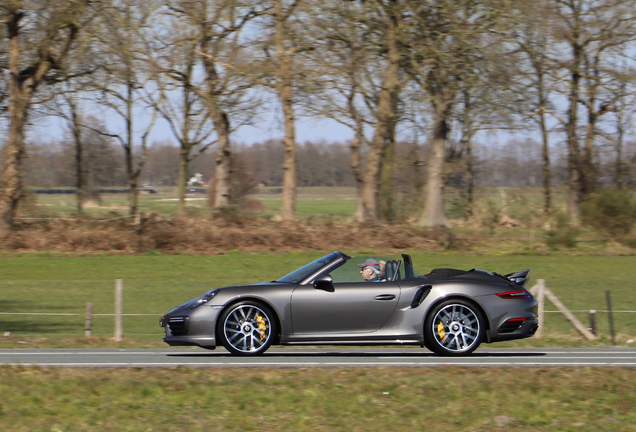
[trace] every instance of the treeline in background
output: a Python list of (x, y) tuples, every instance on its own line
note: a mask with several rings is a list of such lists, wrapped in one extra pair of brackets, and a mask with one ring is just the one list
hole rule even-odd
[[(454, 187), (462, 197), (464, 218), (472, 217), (476, 186), (532, 186), (543, 188), (542, 212), (546, 220), (554, 216), (553, 186), (567, 190), (566, 208), (568, 223), (579, 226), (587, 201), (599, 204), (598, 188), (624, 189), (635, 184), (636, 151), (631, 133), (636, 105), (636, 73), (634, 67), (636, 16), (633, 0), (381, 0), (365, 1), (323, 0), (11, 0), (0, 3), (0, 126), (5, 134), (0, 195), (0, 232), (10, 232), (28, 187), (76, 187), (78, 214), (99, 186), (122, 186), (128, 189), (129, 215), (138, 214), (138, 189), (147, 185), (177, 185), (180, 212), (184, 212), (187, 181), (195, 173), (203, 173), (214, 209), (235, 205), (258, 184), (281, 187), (280, 219), (294, 221), (298, 186), (355, 186), (356, 193), (355, 221), (392, 220), (405, 196), (417, 202), (403, 218), (424, 227), (448, 227), (444, 188)], [(298, 118), (328, 119), (349, 127), (353, 138), (345, 142), (298, 142), (295, 134)], [(281, 125), (281, 139), (244, 144), (233, 139), (238, 128), (258, 124), (273, 113)], [(62, 140), (42, 141), (42, 118), (61, 119), (67, 136)], [(148, 142), (160, 122), (171, 134), (160, 141)], [(625, 192), (610, 199), (632, 211), (631, 197)]]
[[(534, 139), (508, 139), (501, 143), (475, 144), (474, 167), (474, 187), (541, 187), (543, 180), (541, 160), (541, 144)], [(297, 143), (298, 174), (296, 183), (300, 187), (354, 187), (355, 183), (350, 164), (350, 143), (321, 141)], [(26, 184), (34, 188), (76, 187), (75, 154), (72, 142), (61, 140), (30, 145), (24, 167)], [(282, 187), (284, 150), (280, 140), (267, 140), (250, 144), (238, 143), (233, 146), (233, 158), (237, 168), (235, 175), (244, 177), (254, 187), (261, 186)], [(95, 187), (126, 187), (127, 183), (122, 149), (111, 140), (96, 135), (84, 141), (87, 155), (86, 182)], [(179, 186), (179, 168), (175, 161), (179, 159), (180, 148), (172, 142), (156, 142), (147, 149), (146, 163), (140, 177), (140, 184), (145, 187)], [(418, 145), (408, 141), (399, 141), (396, 146), (396, 156), (393, 182), (395, 187), (407, 183), (422, 187), (428, 149), (426, 144)], [(567, 186), (568, 175), (566, 153), (555, 147), (551, 163), (551, 185), (557, 187)], [(214, 154), (208, 151), (189, 163), (188, 179), (201, 172), (204, 185), (214, 178)], [(611, 173), (615, 163), (611, 149), (603, 148), (599, 154), (599, 176), (596, 180), (598, 187), (614, 187), (615, 180)], [(446, 184), (452, 188), (463, 189), (466, 181), (463, 170), (459, 166), (448, 174)], [(635, 170), (625, 171), (623, 181), (628, 187), (636, 184)], [(636, 156), (636, 143), (628, 142), (626, 157), (630, 160)]]

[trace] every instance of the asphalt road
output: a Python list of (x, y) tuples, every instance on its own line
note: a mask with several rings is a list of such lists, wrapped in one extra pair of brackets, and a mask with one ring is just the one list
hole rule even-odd
[(453, 358), (436, 356), (424, 349), (410, 347), (392, 348), (351, 348), (335, 347), (309, 348), (296, 347), (292, 348), (272, 348), (262, 356), (249, 358), (232, 356), (222, 348), (212, 351), (196, 349), (0, 349), (0, 365), (37, 365), (43, 367), (121, 368), (134, 367), (148, 368), (185, 366), (190, 367), (273, 367), (290, 368), (313, 367), (366, 367), (385, 366), (408, 367), (434, 367), (443, 366), (486, 367), (490, 366), (507, 367), (533, 366), (542, 367), (556, 367), (560, 366), (579, 367), (599, 366), (604, 367), (636, 367), (636, 349), (591, 348), (581, 349), (486, 349), (479, 349), (469, 357)]

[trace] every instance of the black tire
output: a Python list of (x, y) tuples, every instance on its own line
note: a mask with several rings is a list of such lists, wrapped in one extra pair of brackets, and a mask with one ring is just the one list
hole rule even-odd
[(468, 355), (478, 348), (482, 341), (485, 330), (485, 321), (481, 311), (474, 303), (460, 299), (452, 299), (443, 302), (430, 311), (425, 320), (424, 329), (425, 344), (427, 348), (437, 354), (447, 356), (463, 356)]
[(263, 354), (271, 345), (278, 331), (273, 312), (266, 305), (253, 301), (242, 301), (232, 305), (224, 310), (218, 319), (218, 335), (224, 347), (233, 354), (246, 356)]

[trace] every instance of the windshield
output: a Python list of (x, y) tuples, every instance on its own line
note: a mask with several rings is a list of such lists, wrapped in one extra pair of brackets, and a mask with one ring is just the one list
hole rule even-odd
[(277, 280), (277, 282), (290, 283), (299, 283), (322, 268), (340, 259), (342, 255), (335, 252), (316, 260), (288, 274)]

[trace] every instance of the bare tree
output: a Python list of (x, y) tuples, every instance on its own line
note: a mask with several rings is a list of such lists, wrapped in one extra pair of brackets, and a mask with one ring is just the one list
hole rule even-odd
[(193, 100), (186, 104), (186, 95), (197, 95), (205, 110), (195, 122), (182, 117), (180, 137), (186, 136), (185, 125), (198, 130), (196, 140), (178, 139), (182, 144), (182, 160), (189, 157), (191, 147), (199, 145), (199, 154), (214, 143), (206, 132), (206, 123), (210, 122), (216, 133), (217, 152), (215, 164), (214, 207), (229, 206), (232, 200), (230, 183), (232, 170), (230, 136), (233, 131), (252, 120), (256, 100), (249, 91), (254, 82), (236, 72), (241, 56), (247, 56), (241, 42), (242, 32), (253, 19), (263, 13), (261, 2), (230, 0), (217, 1), (205, 0), (171, 0), (166, 2), (172, 30), (172, 35), (163, 49), (167, 53), (160, 56), (156, 63), (159, 69), (182, 87), (183, 105), (193, 107), (197, 102)]
[(83, 205), (86, 194), (86, 177), (85, 146), (83, 138), (83, 110), (81, 104), (76, 95), (71, 93), (60, 96), (64, 104), (56, 107), (57, 115), (65, 120), (68, 129), (73, 139), (75, 153), (74, 164), (76, 180), (76, 207), (79, 214), (83, 214)]
[(434, 0), (419, 2), (408, 2), (412, 18), (411, 35), (409, 46), (409, 68), (411, 76), (419, 85), (430, 105), (433, 119), (429, 155), (427, 159), (427, 176), (425, 209), (418, 223), (422, 226), (449, 226), (444, 212), (443, 199), (446, 150), (454, 109), (462, 83), (466, 76), (475, 72), (474, 63), (479, 61), (484, 47), (484, 36), (494, 24), (504, 9), (498, 1), (478, 0), (458, 3), (451, 0)]
[(550, 155), (550, 132), (549, 119), (551, 114), (558, 118), (551, 99), (555, 90), (556, 81), (553, 75), (555, 51), (555, 42), (551, 34), (551, 23), (553, 18), (544, 14), (547, 5), (545, 1), (524, 0), (517, 3), (517, 7), (513, 9), (513, 25), (507, 26), (507, 41), (513, 45), (512, 52), (508, 57), (511, 61), (510, 66), (514, 72), (517, 84), (513, 91), (516, 95), (511, 104), (512, 110), (524, 118), (533, 120), (540, 130), (543, 148), (542, 154), (543, 190), (543, 211), (546, 216), (550, 215), (552, 206)]
[[(606, 112), (609, 105), (604, 101), (598, 104), (598, 97), (605, 75), (601, 72), (601, 67), (607, 55), (615, 48), (634, 38), (634, 26), (636, 22), (634, 15), (633, 2), (629, 0), (553, 0), (551, 9), (556, 17), (555, 26), (555, 37), (564, 47), (564, 58), (557, 63), (567, 74), (566, 80), (568, 94), (566, 128), (568, 148), (568, 170), (569, 174), (568, 187), (568, 211), (572, 225), (580, 225), (580, 203), (583, 197), (590, 190), (590, 182), (593, 175), (592, 163), (593, 147), (597, 119)], [(582, 102), (587, 109), (588, 115), (586, 145), (582, 153), (580, 146), (578, 129), (579, 123), (579, 106)]]
[[(109, 132), (95, 131), (118, 140), (124, 152), (125, 164), (129, 190), (129, 216), (135, 216), (138, 211), (138, 181), (146, 160), (148, 135), (154, 126), (157, 113), (151, 108), (151, 118), (144, 118), (143, 113), (149, 108), (145, 98), (151, 89), (149, 85), (149, 74), (145, 67), (144, 57), (148, 44), (148, 33), (152, 15), (155, 10), (150, 3), (143, 0), (118, 0), (102, 12), (97, 35), (99, 47), (97, 51), (102, 61), (101, 70), (93, 83), (97, 93), (97, 101), (100, 105), (116, 115), (122, 125), (114, 127), (121, 132)], [(138, 119), (142, 126), (137, 126)]]
[(276, 92), (283, 114), (284, 136), (283, 188), (281, 214), (281, 220), (289, 222), (295, 220), (296, 180), (297, 173), (296, 158), (295, 102), (294, 97), (295, 86), (304, 72), (298, 62), (299, 54), (312, 47), (306, 46), (302, 38), (304, 23), (300, 17), (304, 4), (303, 0), (266, 0), (259, 14), (258, 26), (254, 30), (252, 57), (250, 62), (228, 63), (207, 53), (201, 53), (224, 68), (229, 68), (259, 84)]
[(3, 45), (7, 60), (6, 65), (8, 72), (8, 118), (9, 126), (1, 185), (0, 198), (0, 234), (11, 230), (19, 201), (23, 193), (22, 169), (25, 150), (25, 132), (30, 109), (36, 102), (33, 98), (46, 79), (52, 79), (61, 70), (77, 42), (79, 33), (92, 18), (93, 8), (90, 1), (53, 0), (43, 3), (18, 0), (0, 3), (0, 23), (5, 26)]
[[(294, 106), (294, 86), (299, 76), (298, 54), (306, 48), (302, 43), (300, 31), (303, 25), (299, 20), (297, 12), (303, 0), (271, 0), (271, 7), (263, 22), (265, 34), (262, 47), (266, 56), (262, 58), (263, 70), (270, 72), (261, 82), (266, 82), (270, 88), (275, 89), (283, 114), (284, 136), (283, 188), (281, 212), (282, 220), (288, 222), (295, 221), (296, 185), (297, 168), (296, 163), (296, 116)], [(269, 52), (270, 48), (274, 49), (275, 54)]]
[(81, 93), (89, 87), (92, 73), (96, 70), (91, 64), (90, 56), (87, 51), (89, 46), (83, 46), (75, 52), (73, 58), (69, 60), (67, 64), (79, 65), (83, 63), (86, 67), (85, 74), (62, 80), (53, 85), (52, 99), (46, 103), (41, 111), (44, 115), (57, 117), (63, 120), (73, 143), (76, 196), (76, 207), (79, 214), (83, 213), (83, 204), (90, 196), (94, 198), (91, 186), (87, 182), (91, 177), (88, 170), (90, 164), (87, 160), (88, 154), (85, 141), (85, 132), (89, 132), (84, 125), (84, 102)]
[(180, 145), (178, 176), (178, 214), (184, 214), (185, 208), (185, 195), (189, 172), (188, 168), (191, 161), (209, 148), (215, 141), (213, 140), (214, 126), (210, 119), (206, 106), (193, 90), (192, 82), (195, 71), (196, 54), (193, 47), (189, 47), (184, 50), (180, 50), (176, 47), (168, 45), (169, 55), (171, 65), (168, 70), (170, 75), (178, 77), (176, 86), (166, 80), (160, 69), (154, 82), (159, 89), (160, 95), (156, 100), (151, 96), (147, 96), (148, 101), (168, 124), (174, 136)]
[[(401, 4), (393, 1), (361, 2), (343, 2), (336, 0), (329, 2), (319, 2), (313, 7), (320, 7), (323, 13), (314, 20), (311, 33), (312, 45), (316, 47), (309, 58), (310, 69), (316, 74), (310, 81), (317, 87), (316, 91), (308, 93), (304, 105), (306, 111), (313, 115), (328, 117), (352, 129), (354, 136), (350, 143), (352, 171), (356, 180), (357, 203), (353, 221), (376, 220), (379, 215), (386, 217), (390, 212), (392, 192), (392, 159), (395, 149), (395, 129), (398, 117), (398, 97), (405, 81), (400, 75), (400, 51)], [(366, 130), (374, 130), (371, 139), (367, 138)]]
[(634, 84), (634, 78), (636, 74), (634, 67), (627, 67), (628, 61), (623, 55), (622, 57), (617, 57), (613, 62), (613, 77), (608, 86), (608, 91), (613, 102), (612, 110), (615, 114), (615, 133), (611, 135), (610, 139), (613, 143), (615, 152), (614, 165), (614, 183), (617, 189), (621, 189), (625, 186), (626, 168), (624, 157), (625, 138), (633, 124), (636, 113), (636, 87)]

